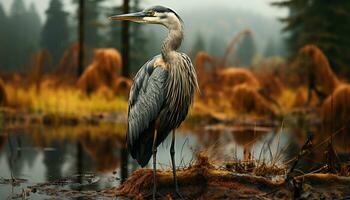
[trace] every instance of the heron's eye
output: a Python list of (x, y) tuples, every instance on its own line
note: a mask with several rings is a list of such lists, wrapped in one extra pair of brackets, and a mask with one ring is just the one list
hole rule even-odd
[(156, 11), (150, 10), (146, 12), (148, 13), (147, 14), (150, 16), (154, 16), (155, 12)]

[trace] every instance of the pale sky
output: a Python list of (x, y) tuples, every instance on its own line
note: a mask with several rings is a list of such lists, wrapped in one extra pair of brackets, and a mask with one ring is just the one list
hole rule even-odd
[[(250, 11), (268, 17), (279, 17), (284, 16), (288, 13), (286, 9), (281, 9), (270, 6), (269, 4), (275, 0), (218, 0), (141, 0), (143, 6), (146, 7), (154, 5), (163, 5), (171, 8), (176, 11), (180, 13), (189, 11), (193, 9), (198, 9), (206, 7), (213, 7), (211, 8), (220, 7), (227, 7), (235, 9), (244, 10)], [(37, 9), (42, 20), (46, 19), (45, 15), (45, 11), (48, 7), (50, 0), (23, 0), (28, 7), (31, 2), (35, 2)], [(62, 0), (65, 6), (65, 10), (69, 12), (73, 12), (77, 9), (71, 4), (72, 0)], [(4, 7), (7, 12), (8, 12), (13, 0), (0, 0)], [(122, 0), (106, 0), (106, 5), (110, 5), (117, 4), (115, 5), (121, 4)], [(215, 12), (215, 9), (212, 11)]]

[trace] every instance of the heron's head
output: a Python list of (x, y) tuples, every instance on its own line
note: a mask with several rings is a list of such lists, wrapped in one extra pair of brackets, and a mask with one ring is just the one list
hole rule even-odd
[(176, 12), (169, 8), (161, 6), (152, 6), (154, 7), (147, 8), (140, 12), (133, 13), (127, 14), (117, 15), (109, 17), (110, 20), (124, 20), (136, 22), (140, 23), (155, 24), (160, 24), (165, 26), (168, 28), (175, 28), (182, 25), (182, 19), (178, 16)]

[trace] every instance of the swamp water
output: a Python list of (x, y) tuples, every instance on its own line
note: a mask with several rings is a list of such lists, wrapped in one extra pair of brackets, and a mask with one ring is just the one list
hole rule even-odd
[[(54, 127), (40, 126), (9, 128), (4, 127), (0, 133), (0, 199), (23, 196), (30, 187), (31, 189), (29, 199), (45, 199), (56, 198), (60, 199), (80, 197), (97, 197), (95, 192), (120, 185), (122, 180), (138, 168), (137, 163), (132, 160), (124, 146), (124, 137), (125, 127), (118, 125), (107, 125), (83, 126), (62, 126)], [(187, 167), (196, 160), (196, 154), (201, 151), (205, 152), (211, 160), (237, 159), (242, 160), (253, 159), (278, 164), (286, 163), (291, 164), (290, 160), (296, 156), (306, 137), (302, 130), (279, 127), (273, 128), (263, 128), (259, 127), (247, 128), (240, 126), (224, 126), (218, 125), (196, 130), (183, 128), (177, 131), (175, 150), (176, 162), (178, 167)], [(324, 145), (320, 145), (327, 137), (316, 137), (319, 147), (311, 155), (300, 160), (299, 168), (305, 172), (314, 170), (321, 166), (324, 155)], [(171, 137), (168, 137), (164, 143), (159, 146), (157, 155), (158, 169), (171, 169), (169, 149)], [(336, 135), (334, 141), (336, 150), (340, 156), (347, 157), (350, 148), (346, 144), (346, 136)], [(40, 193), (32, 189), (38, 187), (46, 187)], [(147, 167), (151, 167), (151, 160)]]

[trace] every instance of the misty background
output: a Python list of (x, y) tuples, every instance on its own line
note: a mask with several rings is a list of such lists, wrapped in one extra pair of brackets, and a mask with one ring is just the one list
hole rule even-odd
[[(200, 1), (201, 0), (189, 1), (182, 0), (178, 1), (165, 1), (148, 0), (131, 2), (131, 9), (140, 10), (153, 5), (164, 5), (176, 10), (185, 22), (185, 40), (182, 46), (181, 50), (189, 54), (193, 59), (197, 50), (203, 50), (214, 56), (222, 56), (230, 40), (239, 32), (248, 29), (252, 31), (252, 37), (246, 39), (247, 46), (242, 44), (240, 48), (249, 48), (253, 50), (254, 57), (271, 56), (286, 56), (284, 36), (281, 32), (283, 26), (278, 19), (288, 14), (288, 9), (272, 7), (271, 0), (254, 0), (245, 2), (234, 0)], [(8, 59), (0, 64), (2, 73), (14, 71), (27, 72), (32, 54), (42, 48), (48, 48), (51, 42), (63, 39), (61, 49), (55, 47), (53, 54), (54, 60), (57, 64), (64, 51), (77, 42), (77, 0), (61, 0), (62, 8), (60, 8), (66, 21), (66, 28), (59, 28), (62, 22), (48, 21), (51, 0), (1, 0), (0, 5), (0, 18), (14, 18), (7, 24), (9, 32), (16, 37), (6, 39), (0, 47), (4, 50), (9, 45), (17, 44), (18, 50), (10, 51), (8, 56), (1, 56)], [(86, 20), (86, 37), (85, 42), (90, 49), (112, 47), (120, 50), (121, 46), (120, 30), (122, 25), (118, 22), (111, 22), (106, 18), (110, 15), (122, 13), (121, 9), (122, 1), (110, 0), (98, 0), (96, 1), (87, 1)], [(159, 53), (161, 43), (166, 34), (166, 30), (162, 27), (153, 25), (149, 26), (138, 24), (131, 24), (131, 68), (133, 73), (148, 59)], [(61, 31), (64, 36), (60, 35), (56, 37), (51, 33), (47, 33), (48, 37), (45, 44), (45, 27), (50, 23), (54, 31), (56, 22), (57, 31)], [(239, 62), (232, 58), (232, 63), (240, 65), (249, 65), (251, 62), (250, 58)], [(28, 12), (27, 21), (20, 22), (20, 16)], [(243, 49), (241, 54), (245, 55), (247, 50)], [(86, 65), (92, 57), (88, 56)], [(56, 69), (47, 69), (49, 73)], [(17, 38), (27, 38), (22, 41)], [(238, 56), (240, 50), (238, 46)]]

